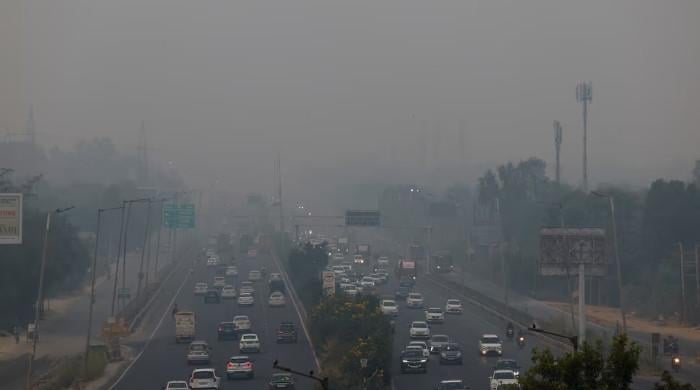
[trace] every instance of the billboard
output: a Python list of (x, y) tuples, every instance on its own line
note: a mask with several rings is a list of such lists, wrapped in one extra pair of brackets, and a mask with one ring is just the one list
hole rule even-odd
[(22, 244), (22, 217), (23, 195), (19, 193), (2, 193), (0, 196), (0, 245), (7, 244)]
[(555, 276), (578, 275), (578, 265), (582, 263), (585, 265), (585, 274), (592, 276), (603, 276), (607, 275), (608, 264), (606, 250), (606, 237), (605, 230), (601, 228), (541, 228), (540, 233), (540, 253), (539, 266), (540, 274), (546, 276)]
[(332, 271), (322, 271), (322, 280), (323, 284), (322, 285), (324, 297), (325, 296), (335, 295), (335, 273)]
[(345, 224), (348, 226), (380, 226), (380, 212), (377, 210), (347, 210), (345, 214)]

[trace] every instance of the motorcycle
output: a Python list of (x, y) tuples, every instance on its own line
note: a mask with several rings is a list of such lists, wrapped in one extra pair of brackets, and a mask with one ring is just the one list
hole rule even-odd
[(506, 334), (509, 339), (512, 339), (514, 335), (514, 331), (513, 328), (509, 327), (510, 328), (507, 328)]
[(524, 348), (525, 344), (525, 337), (522, 335), (520, 335), (517, 340), (518, 347), (521, 349)]
[(681, 365), (681, 360), (679, 356), (674, 356), (671, 362), (672, 368), (676, 373), (680, 371)]

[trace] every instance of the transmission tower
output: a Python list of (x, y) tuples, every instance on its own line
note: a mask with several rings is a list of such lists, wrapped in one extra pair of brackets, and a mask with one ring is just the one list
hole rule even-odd
[(582, 103), (583, 131), (583, 173), (582, 188), (586, 193), (588, 190), (588, 177), (587, 154), (587, 126), (588, 106), (592, 101), (592, 84), (589, 80), (588, 82), (580, 82), (576, 88), (576, 97), (578, 102)]
[(560, 122), (555, 120), (553, 123), (554, 131), (555, 142), (556, 158), (556, 182), (558, 186), (560, 183), (561, 170), (560, 163), (560, 151), (563, 138), (562, 129)]

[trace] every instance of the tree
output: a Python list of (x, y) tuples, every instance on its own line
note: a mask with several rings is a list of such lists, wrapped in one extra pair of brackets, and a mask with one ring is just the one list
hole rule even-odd
[(657, 382), (654, 386), (654, 390), (696, 390), (696, 387), (691, 384), (687, 383), (683, 384), (676, 380), (668, 371), (664, 370), (661, 376), (661, 382)]
[(631, 388), (632, 379), (639, 367), (639, 359), (641, 348), (635, 343), (628, 340), (625, 334), (614, 337), (607, 353), (604, 352), (603, 344), (599, 341), (594, 345), (586, 343), (578, 352), (568, 353), (558, 359), (547, 349), (541, 351), (535, 350), (532, 357), (533, 366), (521, 376), (520, 382), (524, 390), (562, 390), (566, 389), (581, 390), (623, 390)]

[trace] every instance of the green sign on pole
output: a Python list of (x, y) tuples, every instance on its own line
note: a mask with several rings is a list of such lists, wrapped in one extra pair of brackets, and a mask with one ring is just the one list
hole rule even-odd
[(195, 226), (195, 209), (194, 204), (166, 204), (163, 208), (163, 220), (166, 228), (175, 229), (193, 229)]

